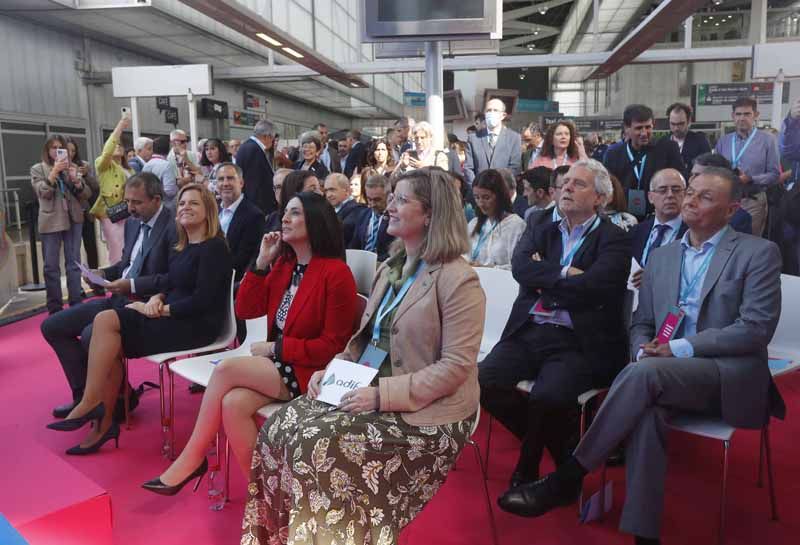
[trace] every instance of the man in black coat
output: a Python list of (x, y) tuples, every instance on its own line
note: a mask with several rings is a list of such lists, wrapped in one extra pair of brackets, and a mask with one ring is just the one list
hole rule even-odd
[(266, 215), (278, 208), (273, 185), (274, 170), (268, 153), (273, 147), (275, 133), (272, 123), (267, 120), (259, 120), (254, 129), (254, 133), (249, 139), (242, 143), (236, 155), (236, 165), (241, 168), (244, 180), (244, 192), (245, 198), (256, 206)]
[(682, 159), (685, 165), (685, 170), (682, 174), (687, 177), (697, 156), (711, 151), (710, 143), (704, 134), (689, 130), (692, 116), (692, 109), (690, 105), (682, 103), (674, 103), (668, 107), (666, 112), (669, 120), (671, 134), (663, 138), (670, 139), (678, 145)]
[[(624, 326), (623, 309), (630, 263), (630, 242), (626, 233), (598, 214), (613, 192), (608, 173), (599, 162), (591, 159), (574, 164), (564, 178), (558, 208), (565, 218), (557, 222), (546, 221), (526, 230), (517, 245), (512, 260), (512, 274), (521, 287), (500, 340), (478, 367), (482, 405), (523, 442), (519, 461), (512, 477), (512, 486), (537, 479), (543, 450), (546, 446), (558, 464), (570, 454), (569, 441), (577, 431), (577, 397), (590, 388), (608, 386), (627, 360), (627, 333)], [(536, 381), (529, 395), (519, 394), (515, 385), (522, 380)]]
[[(91, 337), (93, 320), (98, 313), (113, 308), (122, 308), (133, 300), (141, 299), (153, 294), (166, 291), (168, 260), (171, 250), (177, 242), (174, 212), (163, 204), (163, 187), (159, 179), (151, 173), (141, 173), (130, 178), (125, 184), (125, 196), (131, 216), (125, 223), (123, 254), (120, 261), (106, 268), (94, 272), (111, 282), (104, 286), (107, 292), (113, 293), (111, 297), (92, 300), (51, 315), (41, 325), (42, 334), (55, 352), (60, 362), (72, 392), (73, 402), (54, 408), (53, 415), (58, 418), (65, 418), (82, 398), (88, 367), (88, 351)], [(124, 411), (124, 407), (119, 403), (114, 416)]]
[(350, 246), (358, 223), (365, 208), (364, 206), (358, 203), (352, 198), (349, 181), (343, 174), (335, 173), (326, 178), (324, 188), (325, 196), (328, 201), (334, 208), (337, 215), (342, 223), (345, 249)]
[(217, 189), (222, 200), (219, 214), (220, 226), (225, 235), (232, 256), (236, 282), (240, 282), (248, 266), (258, 252), (265, 227), (265, 217), (255, 205), (244, 199), (243, 190), (244, 184), (241, 171), (238, 166), (231, 163), (225, 163), (219, 168), (217, 176)]
[(654, 119), (652, 109), (643, 105), (630, 105), (624, 110), (623, 119), (626, 135), (624, 144), (611, 146), (607, 151), (604, 163), (609, 172), (619, 180), (627, 194), (628, 211), (642, 221), (653, 209), (646, 199), (652, 177), (655, 173), (665, 168), (672, 168), (684, 174), (685, 167), (677, 144), (669, 139), (660, 139), (653, 145), (652, 138)]
[(361, 141), (361, 132), (355, 128), (347, 132), (346, 139), (347, 145), (349, 150), (346, 159), (343, 173), (349, 180), (356, 171), (360, 171), (366, 164), (366, 147)]
[(388, 217), (385, 213), (388, 201), (388, 197), (391, 192), (391, 185), (387, 178), (381, 175), (375, 175), (364, 181), (368, 209), (362, 212), (349, 246), (350, 249), (357, 249), (371, 251), (377, 254), (379, 263), (387, 259), (390, 246), (395, 237), (387, 233), (388, 223)]

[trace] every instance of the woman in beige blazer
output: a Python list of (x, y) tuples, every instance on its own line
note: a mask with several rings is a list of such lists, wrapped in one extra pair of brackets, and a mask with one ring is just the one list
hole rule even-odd
[(81, 260), (80, 251), (82, 227), (84, 219), (84, 208), (91, 194), (91, 190), (78, 174), (78, 165), (70, 163), (63, 136), (56, 135), (47, 139), (42, 152), (42, 161), (32, 166), (30, 171), (32, 187), (39, 203), (38, 226), (42, 242), (43, 268), (45, 281), (47, 310), (51, 314), (62, 310), (63, 300), (61, 285), (61, 272), (59, 261), (62, 245), (67, 278), (68, 298), (70, 306), (81, 303), (81, 276), (76, 261)]
[(310, 378), (308, 395), (294, 399), (264, 423), (255, 449), (241, 543), (251, 545), (278, 542), (312, 543), (397, 543), (400, 530), (415, 517), (443, 483), (471, 432), (479, 402), (476, 361), (483, 329), (485, 299), (475, 272), (461, 256), (469, 247), (460, 199), (448, 174), (437, 169), (421, 168), (400, 177), (390, 207), (388, 233), (398, 238), (390, 258), (380, 266), (360, 326), (339, 358), (357, 362), (368, 345), (386, 352), (372, 385), (349, 391), (338, 408), (316, 400), (324, 371), (318, 371)]

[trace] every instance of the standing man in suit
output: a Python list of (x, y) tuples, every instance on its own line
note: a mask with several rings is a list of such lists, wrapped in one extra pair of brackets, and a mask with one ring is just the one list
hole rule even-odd
[(128, 161), (129, 166), (136, 174), (140, 173), (147, 162), (149, 161), (153, 154), (153, 140), (146, 137), (139, 137), (134, 143), (135, 156)]
[[(163, 188), (158, 178), (151, 173), (142, 173), (127, 179), (124, 196), (131, 216), (125, 223), (123, 253), (120, 261), (106, 268), (95, 272), (111, 282), (104, 288), (113, 296), (86, 302), (50, 316), (41, 325), (42, 334), (55, 352), (61, 364), (72, 392), (73, 401), (57, 407), (53, 410), (54, 417), (65, 418), (82, 398), (87, 376), (88, 362), (88, 352), (94, 317), (104, 310), (123, 307), (132, 301), (166, 290), (166, 276), (170, 251), (177, 242), (174, 213), (163, 204)], [(124, 408), (119, 402), (116, 411), (124, 412)]]
[(351, 195), (350, 182), (343, 174), (335, 173), (330, 175), (325, 179), (324, 186), (325, 197), (334, 209), (343, 226), (344, 246), (346, 248), (350, 247), (356, 228), (365, 207), (355, 201)]
[(274, 145), (275, 132), (272, 123), (267, 120), (259, 120), (254, 129), (254, 133), (247, 141), (243, 142), (236, 154), (236, 164), (242, 169), (244, 180), (244, 197), (255, 205), (266, 215), (278, 208), (273, 185), (274, 170), (270, 157), (270, 151)]
[(530, 123), (522, 132), (522, 140), (524, 149), (522, 157), (521, 170), (525, 171), (531, 168), (534, 162), (541, 152), (544, 139), (542, 131), (538, 124), (534, 123)]
[(349, 247), (353, 249), (359, 249), (373, 252), (377, 254), (379, 263), (388, 258), (389, 248), (395, 237), (387, 233), (388, 223), (388, 217), (385, 213), (391, 191), (391, 183), (385, 176), (378, 174), (370, 177), (364, 182), (368, 211), (362, 212)]
[(671, 133), (669, 137), (664, 137), (670, 139), (677, 144), (686, 169), (683, 174), (686, 175), (691, 169), (694, 161), (697, 156), (711, 151), (710, 144), (706, 136), (702, 133), (696, 132), (689, 130), (693, 111), (690, 105), (682, 103), (674, 103), (668, 107), (666, 113), (669, 119), (670, 129)]
[(357, 129), (352, 129), (347, 132), (346, 139), (348, 148), (348, 152), (344, 167), (343, 173), (349, 180), (356, 171), (360, 171), (366, 164), (366, 147), (361, 141), (361, 132)]
[(241, 169), (232, 163), (224, 163), (218, 168), (217, 181), (217, 190), (221, 198), (221, 203), (219, 215), (220, 226), (225, 235), (232, 258), (236, 282), (240, 281), (252, 260), (257, 254), (265, 227), (265, 217), (255, 205), (244, 199), (243, 191), (244, 185)]
[[(627, 234), (598, 213), (612, 195), (613, 189), (607, 170), (598, 162), (587, 158), (574, 163), (564, 178), (558, 207), (565, 218), (557, 222), (545, 222), (526, 230), (516, 247), (512, 260), (512, 274), (519, 284), (519, 292), (500, 340), (478, 366), (482, 405), (523, 442), (520, 457), (511, 479), (511, 487), (538, 479), (540, 462), (545, 446), (559, 465), (569, 454), (569, 439), (578, 432), (577, 396), (592, 388), (609, 385), (627, 359), (627, 336), (623, 320), (623, 304), (630, 264), (630, 245)], [(535, 380), (529, 395), (520, 394), (515, 385), (522, 380)]]
[(654, 125), (653, 111), (645, 105), (636, 104), (626, 107), (623, 116), (623, 123), (626, 137), (624, 142), (610, 147), (607, 152), (604, 163), (609, 172), (618, 178), (627, 193), (628, 211), (642, 221), (652, 210), (652, 206), (648, 202), (646, 196), (650, 188), (650, 182), (654, 173), (665, 168), (671, 168), (685, 173), (685, 167), (677, 144), (670, 139), (661, 139), (654, 143), (652, 141), (652, 133)]
[[(718, 416), (732, 426), (759, 429), (768, 421), (770, 414), (783, 419), (786, 409), (770, 377), (767, 347), (777, 325), (781, 309), (780, 253), (775, 243), (731, 230), (727, 224), (738, 206), (741, 182), (729, 170), (711, 168), (691, 182), (682, 205), (682, 215), (689, 229), (682, 239), (655, 251), (649, 260), (631, 329), (631, 363), (619, 374), (593, 422), (569, 460), (539, 482), (521, 486), (504, 498), (503, 509), (524, 516), (536, 516), (577, 499), (584, 474), (600, 466), (621, 441), (626, 443), (626, 498), (620, 525), (621, 530), (635, 535), (637, 544), (658, 543), (661, 527), (665, 473), (667, 464), (667, 418), (673, 410)], [(662, 325), (681, 317), (672, 337), (661, 333)]]
[(338, 150), (335, 145), (330, 145), (329, 136), (329, 128), (324, 123), (319, 123), (314, 126), (314, 129), (319, 135), (322, 150), (319, 155), (319, 159), (329, 172), (341, 172), (341, 168), (339, 160)]
[(507, 117), (505, 104), (500, 99), (491, 99), (486, 104), (485, 112), (486, 128), (468, 136), (464, 170), (467, 182), (471, 185), (477, 175), (484, 170), (491, 168), (497, 169), (506, 168), (510, 169), (515, 177), (521, 172), (521, 142), (520, 135), (511, 129), (504, 127), (503, 122)]
[[(656, 173), (651, 180), (651, 186), (648, 195), (649, 202), (654, 206), (655, 214), (646, 220), (636, 225), (631, 231), (633, 250), (633, 256), (641, 266), (645, 267), (648, 259), (654, 250), (682, 237), (687, 228), (682, 219), (680, 213), (686, 186), (686, 182), (681, 173), (673, 169), (665, 169)], [(632, 284), (638, 289), (641, 283), (642, 269), (632, 275)]]

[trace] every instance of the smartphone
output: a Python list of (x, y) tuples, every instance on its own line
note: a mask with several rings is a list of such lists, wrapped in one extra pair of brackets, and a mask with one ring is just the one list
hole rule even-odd
[(67, 159), (68, 155), (68, 151), (67, 150), (63, 148), (59, 148), (58, 150), (57, 148), (57, 160), (62, 161), (60, 160)]
[(132, 108), (123, 106), (122, 108), (121, 106), (121, 115), (124, 117), (130, 117), (131, 113), (131, 109)]
[(408, 152), (410, 157), (416, 159), (414, 160), (419, 160), (419, 154), (417, 150), (409, 150)]

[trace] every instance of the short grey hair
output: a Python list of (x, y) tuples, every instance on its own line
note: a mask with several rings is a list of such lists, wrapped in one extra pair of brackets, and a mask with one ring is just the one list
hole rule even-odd
[(368, 177), (368, 178), (363, 184), (365, 188), (370, 188), (383, 187), (387, 194), (391, 193), (391, 183), (389, 179), (385, 176), (381, 174), (373, 174), (373, 175)]
[(223, 168), (233, 168), (240, 179), (243, 179), (243, 172), (241, 168), (237, 165), (231, 162), (224, 162), (217, 167), (217, 172)]
[(268, 120), (262, 119), (257, 122), (254, 128), (253, 132), (255, 136), (274, 136), (275, 132), (272, 122)]
[(322, 149), (321, 136), (319, 132), (315, 130), (311, 130), (313, 131), (308, 131), (302, 134), (300, 138), (300, 147), (307, 143), (313, 143), (316, 147), (318, 151)]
[(418, 132), (423, 131), (427, 133), (429, 137), (433, 137), (433, 126), (426, 121), (420, 121), (414, 125), (411, 131), (412, 135), (416, 135)]
[(350, 180), (349, 182), (348, 177), (341, 173), (330, 173), (325, 180), (325, 184), (329, 181), (334, 182), (339, 189), (349, 189), (350, 185)]
[(138, 152), (148, 146), (153, 146), (153, 140), (149, 138), (145, 137), (140, 137), (135, 140), (134, 145), (134, 150)]
[(581, 167), (590, 171), (594, 176), (594, 180), (595, 190), (597, 194), (604, 198), (603, 206), (609, 202), (613, 195), (613, 186), (609, 173), (603, 164), (593, 158), (579, 160), (572, 164), (572, 168), (577, 167)]
[(170, 140), (174, 140), (177, 136), (183, 136), (188, 138), (187, 133), (184, 131), (180, 129), (174, 129), (174, 130), (170, 132)]

